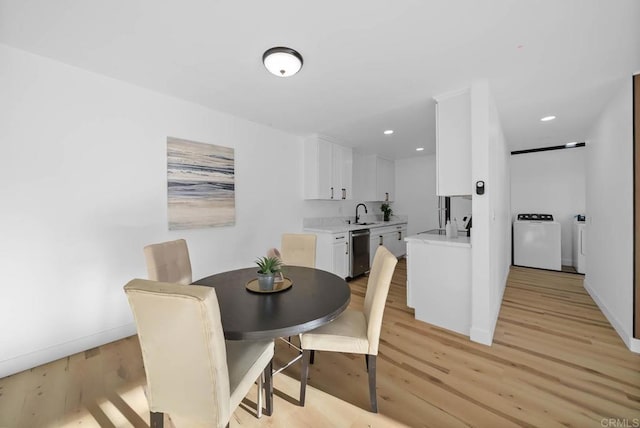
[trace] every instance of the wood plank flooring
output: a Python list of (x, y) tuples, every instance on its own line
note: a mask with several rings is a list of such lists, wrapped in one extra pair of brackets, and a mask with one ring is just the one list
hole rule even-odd
[[(386, 306), (378, 363), (379, 415), (368, 412), (368, 390), (364, 356), (320, 352), (310, 370), (306, 407), (297, 406), (299, 366), (295, 365), (275, 378), (274, 416), (258, 420), (254, 416), (255, 393), (248, 395), (243, 406), (234, 413), (231, 426), (326, 427), (330, 426), (363, 427), (411, 426), (416, 427), (444, 427), (573, 426), (577, 427), (632, 426), (634, 419), (640, 422), (640, 355), (629, 352), (582, 286), (583, 276), (515, 267), (511, 270), (492, 347), (471, 343), (467, 337), (415, 320), (411, 309), (406, 306), (406, 264), (402, 259), (396, 270)], [(144, 390), (144, 372), (137, 340), (134, 336), (39, 367), (0, 380), (0, 427), (54, 427), (63, 426), (148, 427), (148, 411)], [(353, 308), (361, 308), (366, 287), (366, 277), (351, 281)], [(276, 352), (277, 360), (284, 361), (295, 351), (278, 341)], [(620, 420), (619, 425), (601, 425), (603, 418)]]

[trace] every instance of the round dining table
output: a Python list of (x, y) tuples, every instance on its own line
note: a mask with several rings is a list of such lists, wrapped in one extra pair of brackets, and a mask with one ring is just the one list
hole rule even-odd
[(257, 277), (257, 267), (223, 272), (200, 279), (192, 284), (215, 287), (221, 314), (222, 326), (226, 340), (256, 340), (292, 336), (314, 329), (335, 319), (346, 309), (350, 301), (350, 289), (345, 280), (329, 272), (313, 268), (290, 266), (284, 266), (282, 274), (292, 281), (292, 286), (286, 290), (270, 293), (257, 293), (246, 289), (246, 284)]

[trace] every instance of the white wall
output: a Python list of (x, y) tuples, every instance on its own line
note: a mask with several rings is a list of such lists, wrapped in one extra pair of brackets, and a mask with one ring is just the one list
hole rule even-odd
[[(122, 287), (130, 278), (147, 276), (141, 247), (146, 244), (183, 237), (188, 240), (195, 278), (237, 267), (248, 266), (269, 247), (278, 245), (282, 231), (301, 231), (303, 212), (301, 172), (302, 144), (295, 136), (18, 50), (0, 45), (0, 132), (3, 164), (0, 170), (0, 269), (3, 278), (0, 300), (0, 377), (128, 335), (135, 331)], [(169, 232), (167, 226), (166, 167), (166, 141), (167, 135), (236, 148), (236, 227)], [(275, 200), (282, 209), (272, 209)]]
[(485, 193), (481, 195), (473, 194), (472, 199), (473, 220), (472, 239), (472, 309), (470, 338), (474, 341), (491, 345), (510, 265), (511, 240), (509, 166), (509, 152), (502, 131), (496, 107), (491, 96), (487, 80), (474, 80), (471, 90), (472, 179), (475, 187), (475, 182), (481, 180), (485, 182)]
[(595, 124), (587, 141), (586, 151), (587, 171), (586, 190), (587, 240), (587, 255), (588, 259), (585, 278), (585, 287), (629, 348), (636, 352), (640, 352), (640, 340), (633, 339), (633, 163), (632, 81), (630, 76), (620, 83), (619, 89), (614, 95)]
[(586, 193), (585, 186), (586, 182), (585, 163), (586, 165), (585, 148), (579, 148), (511, 155), (511, 208), (513, 216), (519, 213), (548, 213), (553, 215), (555, 220), (561, 223), (562, 235), (562, 265), (572, 265), (572, 247), (573, 217), (578, 214), (584, 214)]
[(429, 155), (405, 159), (396, 160), (395, 165), (396, 200), (393, 207), (394, 211), (408, 216), (408, 236), (438, 227), (436, 184), (435, 155)]

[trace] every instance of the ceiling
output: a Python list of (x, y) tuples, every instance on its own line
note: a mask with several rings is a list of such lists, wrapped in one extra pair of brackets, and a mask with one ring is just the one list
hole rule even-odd
[[(141, 0), (0, 0), (0, 43), (25, 50), (132, 83), (302, 136), (315, 133), (326, 134), (362, 152), (375, 152), (391, 158), (417, 156), (416, 147), (426, 147), (422, 154), (435, 152), (434, 96), (466, 86), (475, 78), (488, 78), (511, 149), (542, 147), (586, 139), (591, 125), (619, 83), (640, 69), (640, 0), (352, 0), (348, 1), (250, 0), (191, 0), (173, 1)], [(266, 71), (261, 62), (262, 53), (272, 46), (289, 46), (304, 55), (304, 69), (292, 78), (277, 78)], [(538, 119), (550, 113), (558, 118), (545, 124)], [(384, 129), (394, 129), (394, 135), (382, 135)]]

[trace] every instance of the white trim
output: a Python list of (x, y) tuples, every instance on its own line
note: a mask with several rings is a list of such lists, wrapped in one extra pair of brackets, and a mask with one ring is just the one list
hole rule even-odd
[(615, 316), (613, 312), (609, 310), (597, 293), (589, 284), (585, 277), (584, 284), (584, 288), (595, 302), (620, 337), (631, 352), (640, 353), (640, 340), (633, 338), (632, 334), (629, 334), (620, 321)]
[(475, 327), (471, 327), (470, 332), (470, 340), (479, 343), (489, 346), (491, 346), (501, 307), (505, 289), (506, 289), (508, 277), (510, 270), (510, 266), (508, 266), (506, 272), (503, 277), (501, 292), (499, 299), (497, 300), (498, 304), (496, 305), (497, 309), (494, 313), (492, 322), (489, 330)]
[(470, 86), (467, 86), (460, 89), (455, 90), (440, 94), (432, 97), (436, 102), (437, 103), (449, 98), (450, 98), (464, 94), (471, 91), (469, 90), (471, 90)]
[(493, 331), (490, 332), (489, 330), (475, 327), (471, 327), (470, 332), (470, 340), (474, 342), (489, 346), (491, 346), (493, 337)]
[(4, 377), (53, 361), (108, 343), (136, 334), (136, 327), (134, 322), (123, 326), (117, 327), (94, 334), (56, 345), (4, 360), (0, 362), (0, 378)]
[(573, 266), (573, 259), (571, 258), (567, 259), (562, 259), (562, 265), (567, 266)]

